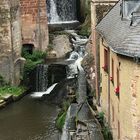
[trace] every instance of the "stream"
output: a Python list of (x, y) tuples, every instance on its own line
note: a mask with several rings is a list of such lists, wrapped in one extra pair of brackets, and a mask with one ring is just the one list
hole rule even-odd
[[(33, 93), (26, 96), (18, 102), (12, 104), (0, 111), (0, 140), (61, 140), (79, 140), (79, 138), (83, 138), (85, 140), (94, 139), (99, 140), (103, 140), (101, 133), (99, 130), (99, 126), (92, 114), (88, 106), (87, 101), (87, 92), (86, 87), (87, 89), (85, 74), (84, 70), (81, 65), (82, 60), (86, 54), (85, 50), (85, 46), (88, 40), (87, 38), (84, 38), (78, 35), (73, 31), (66, 31), (71, 35), (71, 39), (74, 50), (70, 53), (69, 58), (62, 61), (59, 61), (38, 65), (32, 77), (34, 77), (33, 83), (35, 88)], [(62, 134), (58, 131), (55, 125), (55, 121), (60, 109), (58, 106), (66, 99), (68, 98), (68, 86), (70, 89), (75, 88), (78, 94), (77, 97), (77, 102), (71, 104), (67, 112), (66, 120), (63, 129)], [(74, 117), (78, 119), (77, 127), (76, 126)]]
[[(53, 99), (55, 100), (55, 96), (57, 92), (58, 93), (62, 96), (56, 98), (56, 100), (63, 97), (65, 92), (66, 92), (66, 83), (70, 83), (67, 81), (72, 81), (70, 80), (76, 76), (74, 75), (78, 73), (77, 68), (78, 67), (80, 67), (81, 57), (80, 53), (73, 51), (69, 57), (69, 59), (67, 59), (60, 61), (54, 61), (56, 62), (51, 61), (47, 63), (48, 66), (44, 65), (41, 65), (37, 67), (35, 74), (33, 77), (36, 77), (35, 82), (35, 89), (33, 90), (37, 92), (35, 92), (26, 96), (19, 101), (11, 104), (9, 105), (5, 108), (0, 111), (0, 140), (59, 140), (61, 139), (61, 135), (59, 131), (57, 129), (55, 125), (55, 120), (60, 110), (60, 109), (56, 104), (48, 103), (46, 99), (42, 99), (41, 97), (47, 94), (51, 94)], [(65, 65), (69, 65), (69, 72), (67, 72), (67, 78), (69, 79), (64, 81), (64, 85), (62, 80), (66, 78)], [(55, 83), (60, 82), (59, 85)], [(56, 72), (57, 70), (58, 74)], [(45, 90), (48, 89), (47, 91)], [(50, 100), (49, 98), (48, 101)]]
[(0, 140), (58, 140), (59, 136), (59, 133), (56, 127), (55, 126), (55, 119), (59, 111), (59, 108), (55, 105), (48, 105), (45, 101), (33, 98), (32, 99), (30, 95), (27, 95), (27, 96), (20, 100), (19, 102), (13, 103), (8, 106), (0, 111)]

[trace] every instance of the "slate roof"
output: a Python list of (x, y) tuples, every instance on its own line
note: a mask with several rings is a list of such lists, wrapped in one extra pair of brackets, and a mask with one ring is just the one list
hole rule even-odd
[(121, 19), (120, 10), (120, 5), (122, 1), (120, 0), (114, 7), (101, 21), (96, 27), (97, 31), (101, 34), (103, 35), (103, 36), (106, 40), (110, 48), (110, 49), (116, 53), (127, 56), (131, 57), (135, 57), (140, 58), (140, 23), (135, 26), (130, 26), (131, 21), (129, 20), (123, 20)]

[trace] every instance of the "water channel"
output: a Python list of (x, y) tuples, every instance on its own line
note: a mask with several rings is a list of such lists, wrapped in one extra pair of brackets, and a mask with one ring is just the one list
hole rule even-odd
[[(60, 109), (56, 104), (49, 103), (46, 99), (47, 98), (42, 98), (37, 95), (39, 95), (44, 96), (42, 95), (47, 93), (45, 92), (36, 92), (37, 93), (27, 95), (19, 101), (11, 104), (7, 106), (4, 109), (0, 110), (0, 140), (59, 140), (61, 139), (61, 135), (59, 131), (57, 129), (55, 125), (55, 121), (57, 116)], [(41, 64), (37, 71), (39, 70), (39, 75), (37, 73), (37, 77), (42, 76), (43, 72), (44, 74), (43, 77), (50, 77), (48, 76), (51, 75), (55, 77), (55, 81), (58, 78), (60, 79), (56, 82), (60, 82), (60, 87), (63, 84), (64, 89), (59, 87), (59, 83), (58, 86), (59, 91), (57, 89), (53, 91), (54, 92), (49, 95), (53, 95), (53, 99), (50, 100), (55, 100), (56, 93), (55, 92), (59, 93), (62, 97), (65, 92), (65, 89), (66, 85), (62, 83), (61, 83), (64, 78), (64, 72), (62, 70), (66, 62), (67, 66), (71, 60), (75, 60), (75, 58), (78, 60), (78, 56), (80, 59), (81, 57), (80, 53), (76, 52), (74, 53), (72, 52), (69, 58), (70, 59), (64, 60), (58, 67), (57, 64), (61, 62), (55, 62), (56, 64), (54, 65), (50, 65), (50, 67), (46, 67), (46, 65), (43, 65), (43, 69)], [(70, 69), (72, 69), (72, 73), (70, 71), (68, 76), (72, 77), (73, 74), (77, 74), (77, 68), (79, 64), (79, 62), (81, 61), (77, 61), (70, 65)], [(41, 84), (40, 85), (41, 80), (46, 82), (45, 78), (38, 78), (35, 80), (40, 81), (40, 82), (34, 82), (40, 86), (45, 86), (45, 84)], [(44, 70), (45, 67), (47, 71), (51, 71), (51, 73), (46, 73), (49, 75), (45, 76), (47, 74), (41, 70), (45, 71)], [(51, 86), (51, 85), (55, 84), (53, 82), (49, 85), (49, 82), (48, 81), (47, 85)], [(59, 71), (59, 76), (54, 70), (55, 68), (58, 73)], [(44, 91), (44, 87), (39, 89), (43, 89), (43, 90), (40, 91)], [(77, 45), (81, 47), (81, 44)], [(60, 98), (58, 96), (56, 100)], [(88, 40), (86, 39), (84, 43)], [(38, 89), (36, 89), (36, 91), (38, 91)], [(42, 73), (41, 75), (40, 72), (42, 72)]]
[(56, 105), (48, 105), (45, 101), (38, 99), (33, 98), (29, 95), (25, 97), (18, 102), (11, 104), (5, 108), (0, 111), (0, 140), (59, 140), (59, 132), (55, 126), (55, 119), (58, 113), (59, 109)]

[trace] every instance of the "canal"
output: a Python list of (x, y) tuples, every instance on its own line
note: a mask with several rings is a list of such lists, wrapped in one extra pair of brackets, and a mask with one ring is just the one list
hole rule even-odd
[(1, 110), (0, 111), (0, 140), (59, 140), (59, 132), (55, 126), (55, 119), (59, 111), (59, 108), (55, 105), (50, 104), (52, 105), (46, 103), (46, 101), (41, 100), (33, 98), (29, 95), (28, 95), (22, 99), (18, 102), (11, 104), (5, 108)]

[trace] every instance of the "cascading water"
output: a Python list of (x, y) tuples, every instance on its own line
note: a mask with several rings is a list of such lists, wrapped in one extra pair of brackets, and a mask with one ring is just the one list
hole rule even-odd
[(77, 8), (76, 3), (77, 3), (76, 0), (47, 0), (47, 8), (48, 18), (49, 24), (62, 24), (77, 23), (77, 10), (76, 6)]
[(48, 18), (49, 22), (51, 22), (52, 23), (57, 21), (58, 23), (60, 20), (60, 19), (57, 12), (57, 8), (55, 3), (54, 0), (50, 0), (50, 9), (48, 10), (50, 10), (48, 14)]
[(85, 50), (85, 44), (86, 44), (88, 40), (87, 38), (83, 38), (75, 33), (74, 31), (72, 32), (71, 32), (68, 30), (67, 32), (71, 34), (73, 37), (71, 40), (73, 44), (74, 49), (73, 53), (72, 51), (69, 57), (66, 61), (72, 61), (74, 62), (69, 64), (69, 69), (68, 78), (74, 78), (76, 74), (77, 76), (78, 72), (79, 71), (83, 71), (83, 69), (81, 65), (81, 63), (83, 59), (84, 56), (86, 55)]
[(49, 94), (54, 90), (55, 90), (56, 87), (59, 86), (59, 82), (63, 80), (67, 77), (66, 66), (67, 65), (59, 64), (51, 64), (49, 65), (41, 64), (37, 66), (35, 72), (35, 77), (34, 82), (35, 80), (35, 87), (37, 88), (32, 90), (36, 91), (30, 96), (36, 98), (40, 98), (44, 95), (48, 95)]
[(48, 77), (47, 79), (48, 75), (48, 65), (41, 64), (37, 66), (36, 71), (36, 78), (35, 82), (36, 80), (35, 88), (36, 86), (36, 91), (39, 91), (37, 92), (42, 91), (46, 91), (47, 90), (48, 82)]

